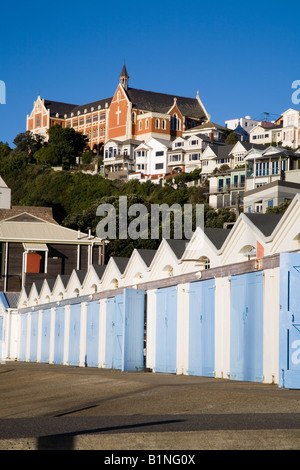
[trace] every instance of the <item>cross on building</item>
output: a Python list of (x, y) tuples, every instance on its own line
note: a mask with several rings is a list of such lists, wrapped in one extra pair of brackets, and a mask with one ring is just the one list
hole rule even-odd
[(117, 117), (117, 123), (119, 126), (119, 117), (121, 113), (121, 111), (118, 105), (118, 110), (116, 111)]

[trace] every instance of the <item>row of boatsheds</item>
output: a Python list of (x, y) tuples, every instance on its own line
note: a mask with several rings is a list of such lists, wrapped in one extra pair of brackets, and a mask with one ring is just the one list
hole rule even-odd
[(163, 240), (157, 250), (134, 250), (130, 258), (111, 257), (107, 265), (91, 264), (86, 270), (75, 269), (68, 275), (59, 274), (55, 278), (34, 282), (23, 287), (19, 296), (2, 292), (0, 296), (0, 351), (2, 360), (14, 360), (87, 367), (118, 369), (124, 371), (145, 371), (182, 374), (275, 384), (288, 388), (300, 388), (300, 194), (297, 193), (284, 214), (240, 214), (232, 229), (197, 229), (190, 240)]

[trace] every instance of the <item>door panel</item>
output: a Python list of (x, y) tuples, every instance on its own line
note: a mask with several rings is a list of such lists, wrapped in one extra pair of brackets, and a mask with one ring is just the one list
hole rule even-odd
[(189, 366), (187, 372), (191, 375), (214, 377), (215, 347), (215, 299), (214, 280), (209, 280), (192, 283), (189, 290), (189, 336), (188, 340), (189, 362)]
[(282, 253), (280, 256), (280, 301), (279, 324), (279, 386), (289, 388), (300, 389), (300, 253)]
[(176, 373), (177, 353), (177, 287), (168, 287), (170, 288), (159, 289), (156, 293), (157, 297), (156, 308), (156, 348), (155, 371), (157, 372)]
[(64, 327), (65, 321), (65, 311), (64, 307), (59, 307), (56, 309), (55, 318), (55, 331), (54, 354), (54, 363), (58, 364), (62, 364), (64, 359), (64, 339), (65, 325)]
[(38, 337), (38, 312), (36, 311), (31, 313), (31, 321), (30, 342), (30, 360), (31, 362), (35, 362), (37, 361), (37, 357)]
[(230, 379), (237, 380), (263, 382), (263, 281), (263, 274), (260, 272), (254, 272), (231, 277), (231, 307), (230, 330)]
[(41, 362), (44, 363), (48, 363), (49, 361), (50, 345), (50, 336), (51, 314), (51, 309), (47, 309), (43, 311), (42, 316), (42, 328), (41, 349)]
[(81, 308), (81, 304), (75, 304), (70, 306), (70, 315), (69, 338), (69, 357), (68, 361), (70, 365), (75, 366), (79, 366), (80, 354), (80, 326)]
[(99, 367), (99, 359), (98, 355), (99, 347), (99, 314), (100, 316), (99, 307), (99, 301), (94, 301), (87, 304), (87, 327), (86, 350), (86, 362), (87, 366), (92, 367)]

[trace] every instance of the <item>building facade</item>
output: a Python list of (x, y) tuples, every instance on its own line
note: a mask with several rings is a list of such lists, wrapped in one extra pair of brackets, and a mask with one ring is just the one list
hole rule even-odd
[(209, 116), (203, 105), (197, 91), (196, 98), (191, 98), (143, 90), (129, 87), (129, 76), (124, 65), (119, 78), (120, 80), (113, 96), (86, 104), (80, 105), (59, 102), (42, 99), (39, 95), (35, 102), (31, 114), (27, 116), (27, 130), (47, 138), (47, 129), (56, 124), (65, 127), (71, 127), (87, 136), (89, 149), (95, 152), (102, 153), (104, 144), (111, 140), (125, 141), (130, 139), (144, 141), (153, 138), (168, 140), (175, 138), (183, 133), (187, 129), (197, 126), (209, 120)]

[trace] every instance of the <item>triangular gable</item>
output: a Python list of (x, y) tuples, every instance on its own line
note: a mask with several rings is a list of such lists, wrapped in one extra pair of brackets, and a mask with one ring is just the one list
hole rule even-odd
[(82, 289), (82, 284), (83, 282), (78, 270), (73, 269), (68, 282), (65, 293), (66, 298), (70, 298), (75, 297), (79, 295), (81, 295)]
[(296, 194), (278, 223), (273, 232), (267, 239), (270, 245), (269, 249), (271, 253), (276, 253), (284, 251), (294, 251), (292, 250), (300, 251), (300, 193)]
[(88, 295), (99, 291), (102, 277), (107, 266), (103, 265), (91, 265), (88, 270), (82, 285), (82, 294), (84, 295)]
[(102, 277), (101, 280), (101, 291), (111, 289), (120, 285), (120, 282), (122, 277), (122, 273), (120, 270), (114, 257), (111, 257), (106, 267)]
[(124, 272), (122, 279), (122, 285), (127, 286), (136, 284), (140, 282), (144, 282), (148, 279), (149, 275), (149, 269), (151, 262), (155, 255), (156, 250), (142, 250), (134, 249)]
[(149, 274), (149, 280), (153, 280), (160, 279), (177, 275), (181, 273), (181, 267), (179, 264), (179, 258), (178, 258), (168, 242), (164, 238), (159, 246), (155, 255), (150, 265)]

